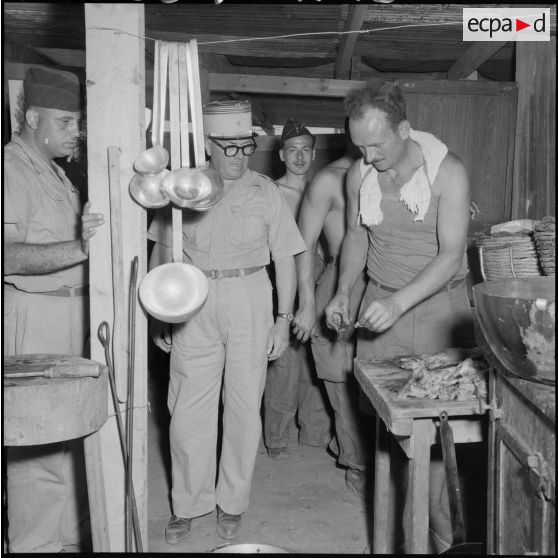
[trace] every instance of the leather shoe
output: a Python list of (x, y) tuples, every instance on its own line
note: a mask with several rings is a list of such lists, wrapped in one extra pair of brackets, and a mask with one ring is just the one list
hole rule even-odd
[(176, 544), (187, 538), (190, 533), (192, 520), (189, 518), (182, 518), (172, 515), (165, 531), (165, 539), (167, 544)]
[(241, 515), (234, 515), (226, 513), (217, 505), (217, 521), (216, 530), (219, 536), (225, 539), (234, 539), (238, 534), (241, 524)]

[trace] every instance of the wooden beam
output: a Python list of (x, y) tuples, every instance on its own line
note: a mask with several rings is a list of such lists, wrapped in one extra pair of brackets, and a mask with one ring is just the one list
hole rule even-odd
[[(365, 81), (353, 80), (338, 80), (295, 77), (235, 74), (225, 74), (209, 73), (209, 87), (211, 91), (270, 94), (327, 97), (343, 97), (352, 89), (364, 85)], [(407, 79), (400, 80), (399, 84), (405, 93), (432, 93), (464, 95), (498, 95), (504, 90), (514, 89), (515, 85), (511, 83), (464, 81)]]
[(508, 43), (504, 41), (500, 42), (490, 42), (474, 42), (467, 50), (452, 66), (448, 71), (448, 79), (463, 79), (468, 77), (472, 72), (476, 70), (487, 60)]
[(351, 75), (351, 63), (354, 50), (358, 35), (355, 31), (359, 31), (362, 27), (367, 6), (350, 5), (348, 15), (345, 24), (344, 32), (350, 32), (342, 36), (335, 65), (334, 75), (335, 79), (350, 79)]
[[(114, 295), (120, 298), (123, 320), (127, 323), (132, 258), (138, 256), (138, 285), (146, 272), (147, 262), (146, 211), (131, 199), (127, 186), (133, 174), (133, 159), (145, 149), (145, 46), (142, 37), (145, 33), (143, 4), (119, 4), (85, 3), (88, 136), (87, 142), (89, 198), (92, 203), (91, 211), (104, 213), (105, 223), (91, 240), (89, 264), (90, 294), (91, 359), (105, 363), (104, 351), (97, 334), (100, 323), (107, 320), (112, 333), (123, 331), (119, 324), (114, 324)], [(133, 480), (144, 548), (147, 548), (147, 320), (145, 314), (138, 305), (135, 323), (135, 363), (133, 466)], [(125, 550), (124, 539), (125, 482), (124, 465), (113, 407), (109, 399), (109, 419), (100, 431), (111, 553)], [(111, 233), (108, 155), (107, 150), (111, 145), (121, 149), (118, 173), (121, 186), (121, 227), (115, 232), (121, 239), (123, 262), (122, 278), (114, 284), (123, 286), (124, 292), (114, 294), (111, 258)], [(115, 373), (120, 398), (125, 400), (127, 391), (127, 372), (129, 363), (128, 340), (125, 336), (113, 344)], [(106, 31), (105, 27), (116, 27), (123, 31), (118, 34)], [(117, 411), (123, 413), (124, 405)]]
[(77, 49), (47, 48), (45, 47), (37, 47), (32, 49), (46, 56), (53, 61), (54, 64), (67, 67), (85, 67), (85, 50)]

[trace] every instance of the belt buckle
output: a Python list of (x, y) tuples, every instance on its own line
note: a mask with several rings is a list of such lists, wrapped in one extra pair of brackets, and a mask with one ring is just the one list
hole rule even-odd
[(220, 279), (222, 276), (222, 274), (220, 270), (215, 270), (215, 269), (210, 271), (211, 275), (210, 276), (211, 279)]

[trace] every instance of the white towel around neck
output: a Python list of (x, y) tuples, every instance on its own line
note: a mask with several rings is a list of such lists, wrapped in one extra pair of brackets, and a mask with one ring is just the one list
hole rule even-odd
[[(400, 189), (400, 199), (414, 216), (414, 221), (422, 221), (429, 207), (431, 195), (430, 186), (434, 181), (438, 172), (441, 163), (448, 151), (447, 146), (432, 134), (426, 132), (410, 130), (410, 138), (419, 144), (424, 158), (425, 165), (421, 165), (406, 184)], [(360, 168), (363, 179), (360, 190), (360, 208), (359, 212), (361, 223), (368, 227), (380, 224), (384, 218), (381, 208), (382, 193), (377, 178), (377, 171), (372, 164), (368, 165), (361, 159)], [(425, 166), (427, 170), (427, 175), (424, 170)]]

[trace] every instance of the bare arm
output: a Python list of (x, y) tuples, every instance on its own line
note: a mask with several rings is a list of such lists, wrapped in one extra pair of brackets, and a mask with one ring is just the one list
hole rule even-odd
[[(296, 273), (294, 256), (289, 256), (275, 262), (275, 274), (278, 303), (278, 311), (282, 313), (288, 313), (292, 312), (296, 290)], [(289, 342), (290, 322), (284, 318), (277, 318), (277, 319), (270, 333), (267, 349), (268, 359), (273, 360), (281, 356), (285, 350)]]
[(18, 274), (23, 275), (39, 275), (53, 272), (70, 267), (87, 259), (89, 250), (89, 240), (96, 232), (96, 228), (104, 223), (104, 216), (99, 213), (89, 213), (91, 202), (86, 202), (82, 216), (81, 239), (54, 243), (30, 244), (16, 241), (16, 234), (15, 225), (4, 225), (5, 245), (5, 260), (4, 275)]
[(365, 267), (368, 241), (366, 228), (360, 224), (359, 213), (359, 196), (362, 180), (359, 167), (359, 159), (349, 169), (347, 180), (347, 230), (341, 247), (340, 270), (337, 291), (334, 297), (327, 306), (325, 312), (327, 325), (338, 332), (342, 331), (350, 324), (349, 301), (351, 290), (358, 276)]
[(316, 325), (314, 269), (314, 256), (316, 252), (318, 242), (324, 223), (332, 204), (332, 188), (336, 184), (331, 182), (336, 178), (327, 171), (321, 171), (307, 188), (299, 210), (298, 227), (308, 249), (295, 257), (297, 276), (299, 305), (293, 321), (293, 332), (301, 342), (307, 342)]
[(454, 156), (449, 155), (444, 161), (436, 181), (443, 185), (438, 206), (437, 229), (439, 248), (438, 254), (413, 281), (389, 297), (372, 303), (359, 320), (362, 326), (380, 332), (388, 328), (405, 312), (438, 291), (452, 279), (460, 267), (467, 242), (467, 233), (470, 216), (470, 193), (468, 177), (462, 162)]

